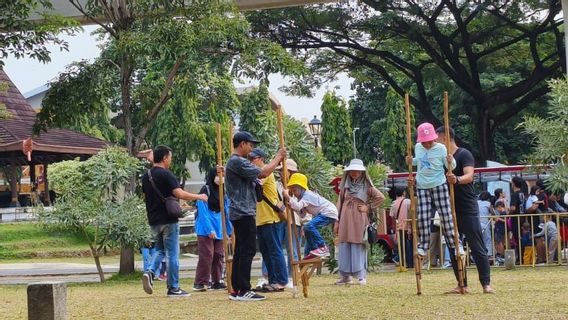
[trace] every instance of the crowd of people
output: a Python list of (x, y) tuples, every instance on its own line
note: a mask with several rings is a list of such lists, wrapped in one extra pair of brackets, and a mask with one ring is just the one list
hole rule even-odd
[[(332, 225), (338, 251), (339, 278), (334, 284), (366, 284), (368, 234), (371, 221), (370, 213), (382, 205), (386, 198), (373, 184), (362, 161), (354, 158), (345, 168), (340, 184), (338, 201), (336, 205), (309, 188), (309, 179), (291, 158), (286, 160), (287, 171), (283, 172), (281, 164), (287, 155), (286, 149), (279, 149), (271, 160), (259, 146), (260, 142), (249, 132), (239, 131), (232, 138), (234, 151), (225, 166), (213, 168), (208, 172), (206, 183), (197, 195), (183, 191), (174, 175), (168, 170), (172, 157), (172, 150), (164, 145), (153, 149), (153, 165), (142, 178), (142, 187), (145, 197), (148, 219), (152, 231), (155, 250), (148, 257), (144, 267), (143, 288), (149, 294), (153, 293), (153, 281), (159, 273), (159, 265), (164, 258), (167, 266), (167, 296), (186, 296), (190, 294), (179, 287), (179, 231), (178, 218), (170, 215), (165, 197), (196, 201), (196, 229), (199, 259), (193, 289), (197, 291), (228, 289), (223, 279), (224, 257), (222, 221), (226, 221), (226, 234), (235, 241), (230, 281), (233, 289), (228, 298), (235, 301), (256, 301), (266, 299), (261, 293), (282, 291), (291, 286), (292, 272), (290, 257), (307, 260), (329, 257), (330, 251), (319, 229)], [(557, 195), (547, 194), (541, 182), (527, 194), (526, 183), (516, 176), (513, 180), (513, 193), (509, 204), (502, 190), (495, 190), (495, 197), (484, 191), (477, 197), (473, 188), (474, 158), (469, 150), (457, 146), (453, 130), (449, 130), (449, 150), (444, 143), (446, 139), (445, 128), (436, 129), (428, 122), (417, 127), (417, 140), (414, 157), (407, 157), (407, 162), (417, 168), (415, 178), (410, 176), (408, 182), (416, 187), (417, 202), (418, 246), (415, 252), (423, 262), (432, 243), (431, 234), (442, 233), (448, 249), (448, 257), (459, 285), (447, 293), (468, 293), (467, 274), (460, 275), (457, 258), (461, 259), (465, 254), (463, 242), (467, 243), (476, 266), (484, 293), (494, 293), (490, 283), (490, 256), (502, 257), (504, 248), (514, 245), (523, 246), (523, 253), (536, 246), (535, 239), (546, 238), (549, 260), (555, 259), (558, 230), (552, 218), (544, 217), (542, 224), (532, 216), (522, 219), (505, 218), (500, 215), (566, 210)], [(396, 189), (396, 198), (389, 213), (396, 222), (396, 237), (398, 242), (404, 241), (395, 251), (395, 262), (405, 255), (407, 267), (413, 265), (412, 230), (409, 221), (410, 204), (405, 189)], [(258, 247), (262, 257), (262, 276), (254, 289), (251, 285), (251, 266)], [(288, 244), (286, 207), (292, 211), (292, 248)], [(455, 211), (458, 222), (455, 226), (450, 203), (450, 184), (455, 190)], [(219, 192), (221, 181), (226, 186), (224, 200)], [(304, 238), (304, 254), (297, 250)], [(461, 237), (454, 238), (454, 227)], [(282, 180), (284, 176), (288, 182), (285, 189)]]

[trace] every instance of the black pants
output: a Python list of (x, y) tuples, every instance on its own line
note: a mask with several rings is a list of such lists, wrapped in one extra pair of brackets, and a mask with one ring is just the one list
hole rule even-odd
[(256, 252), (256, 225), (255, 218), (251, 216), (247, 216), (237, 220), (231, 220), (234, 230), (236, 239), (234, 256), (233, 257), (232, 274), (231, 279), (233, 288), (235, 292), (243, 292), (250, 291), (251, 287), (250, 280), (252, 262)]
[[(479, 280), (482, 286), (489, 285), (490, 283), (490, 268), (487, 254), (487, 250), (484, 243), (479, 218), (478, 216), (470, 215), (458, 215), (457, 219), (458, 221), (458, 230), (461, 236), (465, 236), (468, 245), (471, 251), (479, 276)], [(449, 250), (452, 267), (457, 280), (459, 281), (458, 275), (457, 262), (455, 256), (455, 250)], [(464, 285), (467, 286), (467, 273), (464, 266)]]

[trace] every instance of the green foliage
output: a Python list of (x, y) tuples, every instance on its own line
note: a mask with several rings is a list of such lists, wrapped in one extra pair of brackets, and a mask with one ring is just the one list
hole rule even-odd
[(365, 163), (369, 163), (374, 162), (382, 158), (380, 143), (379, 129), (380, 129), (379, 123), (385, 116), (384, 108), (387, 89), (387, 85), (375, 85), (369, 81), (361, 83), (357, 79), (355, 82), (355, 95), (349, 102), (350, 106), (349, 110), (352, 127), (358, 127), (360, 128), (355, 137), (359, 156)]
[[(54, 82), (45, 100), (35, 128), (37, 133), (51, 126), (71, 128), (125, 145), (132, 156), (141, 148), (164, 144), (169, 145), (174, 151), (172, 172), (183, 179), (189, 178), (189, 173), (185, 168), (186, 161), (200, 161), (200, 170), (206, 170), (215, 164), (215, 122), (221, 123), (224, 137), (228, 137), (228, 128), (239, 103), (234, 85), (235, 76), (264, 80), (270, 73), (299, 74), (302, 70), (302, 63), (291, 56), (280, 46), (267, 40), (250, 37), (248, 23), (231, 2), (199, 0), (187, 3), (155, 1), (133, 1), (126, 4), (129, 10), (122, 15), (109, 15), (100, 1), (90, 0), (85, 8), (87, 16), (106, 16), (106, 21), (98, 32), (105, 39), (101, 56), (92, 64), (84, 62), (72, 66)], [(109, 121), (110, 113), (115, 116)]]
[(568, 78), (562, 78), (549, 81), (551, 92), (549, 96), (549, 114), (544, 118), (533, 116), (527, 116), (520, 125), (523, 130), (533, 138), (533, 144), (535, 148), (535, 152), (529, 157), (531, 163), (550, 164), (556, 165), (551, 175), (546, 181), (548, 187), (553, 191), (564, 191), (568, 190)]
[[(46, 13), (47, 10), (53, 7), (51, 1), (47, 0), (11, 0), (9, 1), (0, 1), (0, 24), (2, 31), (0, 34), (0, 68), (4, 67), (4, 60), (11, 55), (17, 58), (29, 57), (45, 63), (51, 61), (50, 56), (50, 49), (47, 45), (52, 45), (61, 50), (68, 50), (68, 43), (58, 38), (59, 33), (73, 34), (79, 30), (78, 23), (72, 19), (64, 18), (60, 16)], [(41, 24), (28, 20), (34, 16), (43, 20)]]
[[(53, 189), (59, 196), (53, 211), (39, 210), (40, 221), (47, 226), (56, 225), (64, 229), (83, 233), (87, 239), (101, 277), (104, 282), (98, 259), (105, 247), (124, 247), (133, 246), (140, 243), (149, 237), (149, 229), (147, 225), (145, 211), (142, 199), (135, 195), (126, 191), (126, 187), (141, 168), (141, 164), (139, 160), (130, 156), (123, 150), (116, 148), (107, 148), (83, 163), (77, 160), (61, 162), (54, 164), (50, 167), (50, 182)], [(92, 234), (87, 231), (94, 230)]]
[[(376, 126), (380, 139), (380, 146), (385, 159), (396, 172), (408, 171), (405, 163), (405, 159), (407, 147), (405, 106), (404, 102), (394, 90), (390, 89), (387, 94), (385, 108), (386, 117), (377, 121)], [(411, 109), (411, 128), (415, 127), (413, 120), (413, 109)]]
[(100, 60), (92, 64), (86, 61), (76, 62), (67, 67), (65, 71), (59, 74), (56, 80), (52, 82), (42, 102), (42, 108), (36, 117), (35, 132), (39, 133), (42, 129), (49, 127), (60, 127), (74, 130), (115, 143), (124, 143), (124, 133), (111, 123), (110, 113), (118, 111), (109, 97), (114, 97), (119, 94), (119, 89), (115, 84), (117, 80), (113, 73), (113, 66)]
[(346, 102), (340, 99), (332, 92), (327, 92), (324, 96), (323, 103), (321, 107), (322, 115), (322, 127), (321, 138), (322, 150), (326, 158), (335, 164), (344, 164), (353, 158), (353, 153), (352, 134), (349, 115)]
[[(411, 1), (395, 0), (391, 1), (361, 0), (357, 4), (344, 2), (329, 4), (252, 12), (247, 15), (255, 33), (262, 37), (276, 40), (309, 63), (310, 74), (299, 81), (292, 82), (296, 92), (308, 90), (336, 77), (338, 72), (347, 72), (357, 80), (356, 86), (365, 86), (365, 97), (358, 93), (357, 109), (371, 110), (370, 105), (376, 105), (375, 114), (353, 112), (352, 126), (364, 127), (370, 134), (365, 136), (369, 145), (363, 154), (368, 161), (375, 157), (378, 144), (371, 131), (381, 127), (374, 124), (385, 110), (383, 93), (388, 85), (402, 98), (408, 92), (415, 108), (417, 122), (428, 121), (439, 127), (443, 123), (441, 98), (444, 91), (449, 91), (452, 126), (463, 128), (468, 135), (462, 144), (471, 148), (479, 160), (496, 159), (514, 161), (522, 156), (522, 136), (513, 129), (522, 111), (540, 107), (548, 89), (544, 81), (562, 75), (563, 48), (557, 45), (563, 43), (562, 20), (557, 18), (561, 10), (560, 0), (548, 1)], [(380, 98), (374, 101), (367, 98), (373, 94)], [(355, 122), (366, 123), (365, 127)], [(393, 165), (399, 162), (392, 158)]]
[[(0, 119), (9, 119), (13, 116), (9, 110), (7, 108), (5, 104), (1, 103), (0, 104)], [(5, 93), (7, 92), (9, 88), (8, 83), (0, 81), (0, 91), (1, 93)]]
[[(290, 158), (294, 159), (297, 163), (300, 171), (308, 176), (310, 189), (317, 192), (330, 200), (334, 200), (336, 196), (329, 184), (333, 178), (332, 174), (334, 170), (332, 164), (324, 158), (322, 154), (316, 151), (313, 143), (313, 139), (303, 123), (289, 116), (285, 115), (283, 119), (283, 125), (285, 140), (285, 144)], [(264, 102), (268, 100), (268, 91), (264, 88), (260, 87), (244, 94), (240, 112), (241, 119), (245, 118), (245, 121), (240, 123), (240, 129), (251, 132), (254, 135), (262, 142), (262, 148), (270, 155), (274, 155), (278, 148), (277, 121), (276, 113)], [(250, 117), (251, 114), (256, 116), (254, 118)]]

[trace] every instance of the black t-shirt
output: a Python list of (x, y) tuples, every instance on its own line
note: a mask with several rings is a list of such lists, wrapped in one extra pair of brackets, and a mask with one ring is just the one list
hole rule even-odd
[[(467, 184), (458, 184), (454, 185), (455, 193), (455, 199), (456, 213), (462, 215), (479, 215), (479, 210), (475, 193), (472, 182)], [(464, 148), (458, 148), (453, 155), (456, 162), (456, 167), (453, 171), (456, 176), (460, 176), (464, 175), (464, 167), (475, 167), (475, 161), (473, 156), (470, 151)]]
[(513, 214), (524, 214), (525, 212), (526, 201), (524, 193), (521, 191), (515, 191), (511, 196), (510, 206), (515, 206), (515, 210)]
[[(179, 218), (172, 217), (168, 214), (164, 203), (156, 192), (149, 180), (148, 173), (147, 171), (142, 178), (142, 189), (145, 196), (145, 201), (148, 221), (151, 226), (164, 224), (177, 223)], [(159, 167), (151, 167), (151, 172), (153, 180), (157, 188), (165, 198), (172, 196), (172, 191), (180, 186), (178, 181), (172, 172), (166, 169)]]

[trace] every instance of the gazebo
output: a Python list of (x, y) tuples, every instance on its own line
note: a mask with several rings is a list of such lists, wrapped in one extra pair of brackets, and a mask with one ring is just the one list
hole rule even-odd
[(106, 141), (67, 129), (50, 129), (37, 136), (33, 135), (32, 129), (36, 119), (36, 112), (26, 100), (5, 72), (0, 69), (0, 84), (7, 85), (7, 90), (0, 90), (0, 101), (12, 115), (8, 119), (0, 119), (0, 167), (8, 167), (9, 177), (10, 185), (11, 197), (10, 206), (18, 206), (17, 168), (23, 166), (29, 166), (30, 183), (33, 187), (36, 178), (35, 165), (43, 165), (43, 171), (40, 177), (44, 184), (44, 203), (50, 203), (47, 173), (48, 164), (56, 162), (78, 158), (84, 160), (95, 154), (108, 145)]

